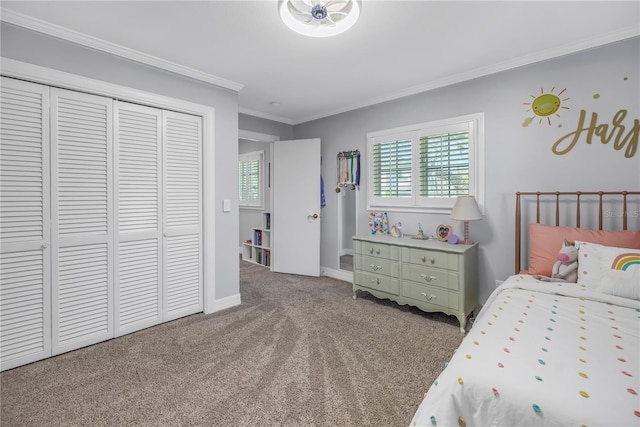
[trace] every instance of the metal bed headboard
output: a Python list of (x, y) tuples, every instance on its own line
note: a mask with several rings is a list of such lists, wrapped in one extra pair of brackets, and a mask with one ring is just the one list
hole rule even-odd
[(628, 220), (626, 213), (628, 210), (628, 196), (633, 195), (635, 196), (640, 195), (640, 191), (627, 191), (607, 192), (603, 191), (587, 192), (557, 192), (516, 192), (516, 225), (516, 241), (515, 274), (521, 272), (522, 238), (522, 209), (521, 200), (522, 196), (535, 196), (536, 223), (540, 223), (540, 211), (541, 197), (546, 196), (554, 196), (555, 200), (555, 226), (560, 226), (560, 205), (561, 201), (573, 201), (576, 203), (575, 222), (575, 227), (580, 228), (581, 212), (581, 196), (598, 196), (598, 230), (603, 230), (603, 218), (604, 216), (603, 203), (605, 196), (617, 197), (616, 201), (621, 199), (623, 205), (622, 226), (622, 230), (627, 230)]

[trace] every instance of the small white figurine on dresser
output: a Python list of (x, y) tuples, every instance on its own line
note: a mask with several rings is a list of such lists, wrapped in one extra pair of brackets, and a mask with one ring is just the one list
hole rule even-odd
[(393, 237), (403, 238), (402, 227), (402, 223), (400, 222), (398, 222), (392, 226), (390, 231), (390, 235)]

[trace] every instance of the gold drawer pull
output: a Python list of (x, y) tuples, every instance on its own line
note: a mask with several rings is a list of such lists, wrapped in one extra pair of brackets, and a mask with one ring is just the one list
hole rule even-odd
[(437, 279), (437, 277), (432, 275), (430, 276), (425, 275), (427, 274), (421, 274), (421, 277), (427, 281), (428, 282), (429, 282), (433, 281)]
[[(435, 264), (435, 259), (434, 257), (430, 257), (429, 260), (431, 264)], [(421, 258), (422, 262), (426, 262), (426, 256), (423, 255)]]
[(377, 266), (373, 264), (370, 264), (370, 268), (374, 271), (377, 271), (382, 269), (382, 266)]
[(424, 292), (420, 294), (427, 299), (429, 301), (431, 301), (433, 299), (437, 299), (437, 296), (432, 294), (430, 294), (430, 295), (425, 292)]

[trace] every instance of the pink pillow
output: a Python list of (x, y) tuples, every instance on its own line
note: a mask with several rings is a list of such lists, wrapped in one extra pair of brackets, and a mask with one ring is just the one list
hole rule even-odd
[(529, 223), (529, 261), (528, 274), (535, 275), (552, 276), (552, 267), (556, 260), (557, 255), (565, 239), (572, 241), (578, 240), (597, 244), (635, 249), (640, 249), (640, 230), (591, 230), (572, 227), (559, 227), (544, 225), (536, 223)]

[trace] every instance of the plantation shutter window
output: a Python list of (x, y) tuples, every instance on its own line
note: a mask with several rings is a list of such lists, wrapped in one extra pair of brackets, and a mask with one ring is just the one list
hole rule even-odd
[(420, 197), (455, 197), (469, 194), (469, 135), (467, 131), (420, 137)]
[(252, 152), (250, 153), (243, 153), (239, 155), (239, 164), (238, 168), (239, 178), (239, 202), (240, 206), (263, 208), (263, 197), (262, 199), (263, 187), (262, 179), (263, 171), (263, 152)]
[(386, 142), (375, 143), (373, 146), (373, 193), (375, 197), (386, 198), (391, 199), (412, 197), (412, 141), (409, 139)]
[(367, 133), (367, 210), (381, 210), (427, 212), (438, 213), (449, 213), (457, 197), (463, 195), (474, 195), (482, 207), (484, 196), (484, 174), (482, 169), (484, 164), (484, 115), (480, 113), (382, 131)]

